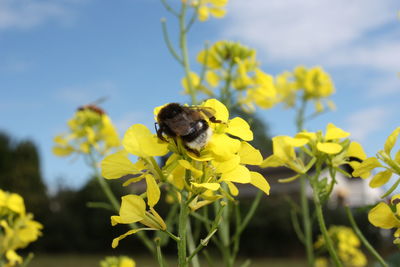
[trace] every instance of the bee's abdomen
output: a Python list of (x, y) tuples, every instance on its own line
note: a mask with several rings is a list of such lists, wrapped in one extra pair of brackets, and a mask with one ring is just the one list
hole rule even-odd
[(210, 138), (212, 134), (212, 132), (207, 122), (203, 120), (197, 122), (195, 126), (193, 127), (196, 129), (189, 134), (181, 137), (188, 147), (197, 150), (199, 150), (206, 145)]

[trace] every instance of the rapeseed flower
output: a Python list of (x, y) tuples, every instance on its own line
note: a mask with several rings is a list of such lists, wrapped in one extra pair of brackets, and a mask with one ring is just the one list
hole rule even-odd
[[(197, 154), (187, 150), (182, 140), (178, 137), (164, 136), (164, 140), (160, 139), (145, 126), (138, 124), (131, 126), (125, 134), (122, 143), (124, 149), (106, 157), (101, 163), (102, 175), (108, 179), (115, 179), (129, 175), (134, 177), (127, 180), (124, 185), (135, 183), (145, 179), (147, 187), (144, 195), (128, 195), (123, 197), (119, 215), (111, 218), (113, 224), (138, 222), (148, 227), (131, 230), (117, 238), (113, 242), (113, 247), (117, 246), (119, 241), (129, 235), (144, 230), (157, 230), (166, 231), (165, 223), (154, 209), (161, 196), (161, 189), (164, 185), (174, 188), (169, 193), (174, 195), (175, 199), (179, 199), (183, 191), (192, 200), (188, 205), (192, 210), (196, 210), (215, 201), (224, 197), (231, 199), (239, 193), (235, 183), (250, 184), (269, 194), (269, 184), (261, 174), (249, 170), (245, 165), (259, 165), (262, 161), (261, 153), (247, 142), (253, 140), (253, 134), (247, 122), (238, 117), (230, 119), (228, 110), (222, 103), (215, 99), (211, 99), (193, 108), (212, 110), (216, 122), (207, 121), (212, 133), (211, 138)], [(155, 158), (169, 154), (165, 166), (159, 166)], [(130, 162), (129, 154), (139, 157), (135, 163)], [(156, 117), (164, 105), (155, 109), (154, 113)], [(221, 184), (226, 184), (229, 189), (228, 193)], [(147, 199), (148, 209), (144, 199)]]
[(226, 11), (225, 6), (227, 5), (228, 1), (229, 0), (195, 0), (190, 2), (193, 7), (197, 9), (196, 10), (198, 17), (199, 21), (203, 22), (207, 20), (212, 16), (217, 18), (221, 18), (225, 16), (226, 15)]
[[(330, 123), (326, 127), (325, 136), (321, 131), (315, 132), (300, 132), (293, 137), (287, 136), (278, 136), (273, 138), (273, 154), (264, 160), (260, 167), (273, 167), (284, 166), (293, 170), (298, 174), (291, 179), (283, 181), (291, 181), (299, 177), (299, 175), (307, 173), (315, 163), (319, 160), (328, 166), (337, 169), (340, 165), (347, 164), (355, 165), (360, 160), (365, 160), (366, 156), (362, 146), (356, 142), (352, 142), (347, 138), (350, 134)], [(302, 159), (297, 156), (296, 148), (300, 149), (311, 158), (307, 164)]]
[(14, 193), (10, 193), (0, 190), (0, 262), (6, 262), (6, 266), (12, 267), (23, 263), (23, 258), (16, 253), (16, 250), (24, 248), (30, 243), (36, 241), (41, 234), (42, 225), (38, 222), (33, 220), (33, 215), (29, 213), (26, 213), (23, 198), (19, 195)]
[[(398, 127), (389, 135), (384, 145), (384, 149), (377, 152), (376, 157), (370, 157), (366, 159), (362, 162), (354, 166), (354, 170), (353, 175), (363, 177), (361, 178), (366, 178), (370, 176), (372, 171), (377, 168), (382, 168), (379, 172), (374, 175), (369, 184), (373, 188), (380, 187), (384, 185), (395, 175), (400, 176), (400, 150), (394, 153), (391, 152), (395, 146), (400, 133), (400, 127)], [(395, 190), (396, 186), (390, 189), (385, 195)]]
[(136, 264), (134, 260), (126, 256), (122, 256), (116, 257), (114, 256), (110, 257), (112, 256), (108, 257), (107, 257), (100, 262), (100, 267), (135, 267), (136, 265)]
[(296, 105), (297, 98), (302, 100), (300, 101), (310, 101), (314, 102), (315, 110), (318, 113), (323, 111), (326, 107), (330, 109), (335, 109), (334, 103), (328, 99), (335, 91), (334, 85), (328, 73), (327, 73), (319, 66), (308, 69), (303, 66), (297, 66), (292, 73), (287, 71), (277, 76), (275, 85), (277, 90), (278, 100), (276, 101), (284, 103), (286, 107), (292, 107)]
[(378, 203), (375, 207), (370, 210), (368, 215), (368, 219), (370, 223), (377, 227), (385, 229), (389, 229), (396, 228), (396, 230), (394, 233), (394, 238), (395, 236), (394, 243), (396, 244), (400, 244), (400, 205), (399, 207), (400, 199), (400, 195), (398, 194), (391, 198), (389, 205), (384, 202)]
[[(339, 257), (345, 266), (362, 267), (367, 265), (367, 261), (366, 257), (360, 249), (360, 241), (356, 235), (351, 228), (343, 226), (331, 226), (328, 231), (329, 235), (332, 240)], [(318, 249), (322, 251), (326, 249), (325, 246), (325, 241), (322, 235), (320, 235), (314, 245), (316, 249)]]
[(74, 115), (73, 118), (68, 121), (69, 132), (56, 136), (54, 139), (55, 146), (53, 148), (53, 153), (58, 156), (68, 156), (72, 154), (89, 154), (95, 151), (101, 155), (104, 155), (108, 153), (113, 149), (120, 147), (120, 140), (117, 132), (109, 117), (99, 108), (92, 105), (88, 105), (78, 109)]

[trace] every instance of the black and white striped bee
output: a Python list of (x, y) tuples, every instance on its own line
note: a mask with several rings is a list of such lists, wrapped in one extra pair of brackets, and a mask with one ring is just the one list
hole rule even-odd
[(177, 103), (169, 103), (160, 110), (157, 116), (157, 123), (159, 127), (157, 130), (157, 135), (159, 139), (166, 141), (164, 135), (175, 139), (180, 138), (186, 149), (189, 151), (199, 155), (199, 151), (208, 143), (212, 135), (212, 131), (208, 123), (208, 121), (215, 123), (223, 123), (219, 120), (216, 121), (214, 109), (208, 107), (192, 106), (184, 106)]

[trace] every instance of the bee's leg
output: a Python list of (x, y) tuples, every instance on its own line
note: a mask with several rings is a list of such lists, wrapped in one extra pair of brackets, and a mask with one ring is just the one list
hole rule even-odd
[(191, 148), (185, 145), (184, 144), (185, 149), (190, 152), (194, 154), (199, 157), (200, 157), (200, 152), (197, 150)]
[(161, 140), (165, 142), (166, 142), (168, 141), (164, 138), (163, 134), (163, 130), (162, 127), (161, 127), (157, 129), (157, 123), (155, 123), (155, 127), (157, 135), (157, 137)]
[(214, 123), (223, 123), (226, 124), (220, 120), (218, 120), (213, 116), (209, 118), (210, 121)]

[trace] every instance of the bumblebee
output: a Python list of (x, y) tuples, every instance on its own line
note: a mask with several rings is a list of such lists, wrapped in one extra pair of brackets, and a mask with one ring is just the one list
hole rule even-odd
[(157, 116), (157, 123), (159, 128), (156, 127), (157, 135), (159, 139), (166, 141), (164, 135), (175, 139), (180, 138), (186, 149), (194, 154), (199, 155), (199, 151), (208, 143), (212, 135), (212, 131), (208, 123), (208, 121), (215, 123), (223, 123), (214, 117), (215, 112), (212, 108), (195, 106), (184, 106), (177, 103), (169, 103), (160, 110)]

